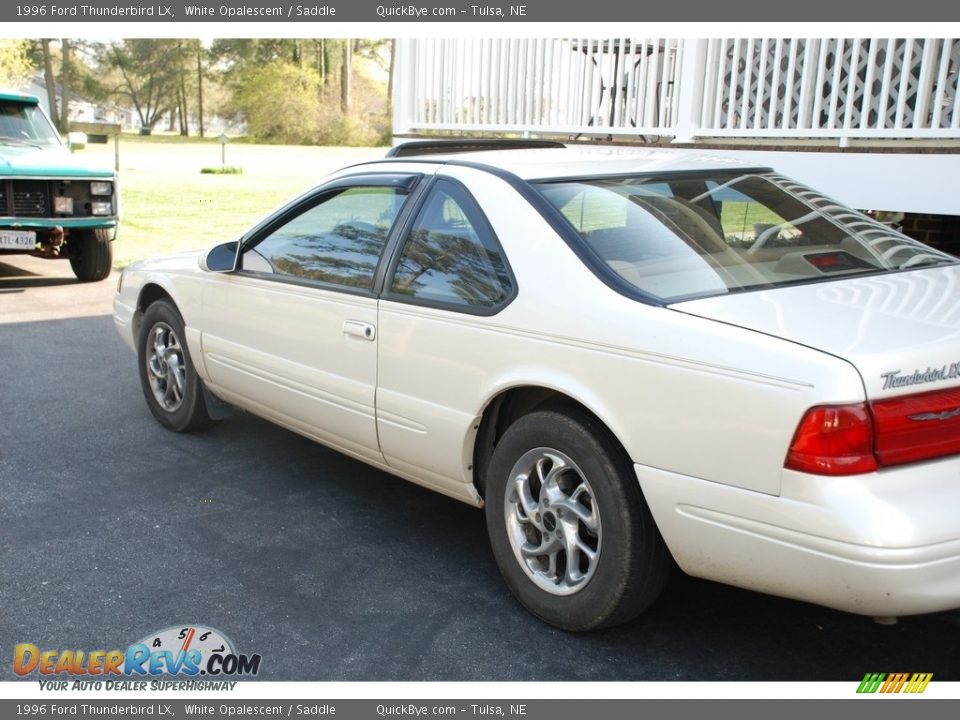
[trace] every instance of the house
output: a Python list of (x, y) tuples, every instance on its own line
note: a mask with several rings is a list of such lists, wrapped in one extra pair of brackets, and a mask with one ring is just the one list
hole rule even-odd
[[(139, 124), (135, 110), (105, 103), (98, 103), (71, 93), (69, 104), (69, 117), (71, 121), (88, 122), (98, 122), (120, 124), (123, 130), (135, 130)], [(49, 104), (47, 89), (42, 71), (32, 74), (22, 91), (37, 96), (44, 111), (49, 117), (53, 117)], [(58, 82), (55, 89), (58, 103), (60, 103), (63, 95), (62, 85)]]

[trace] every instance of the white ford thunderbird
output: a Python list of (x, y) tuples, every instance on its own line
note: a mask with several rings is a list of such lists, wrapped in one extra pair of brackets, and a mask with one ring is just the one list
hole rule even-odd
[(135, 352), (144, 394), (154, 418), (173, 431), (197, 430), (236, 406), (391, 473), (486, 510), (490, 541), (504, 579), (521, 603), (548, 623), (575, 631), (627, 622), (656, 600), (674, 562), (690, 575), (883, 618), (960, 608), (960, 263), (764, 168), (675, 152), (543, 147), (459, 153), (413, 144), (380, 161), (348, 167), (272, 214), (234, 242), (196, 253), (137, 263), (121, 273), (114, 322)]

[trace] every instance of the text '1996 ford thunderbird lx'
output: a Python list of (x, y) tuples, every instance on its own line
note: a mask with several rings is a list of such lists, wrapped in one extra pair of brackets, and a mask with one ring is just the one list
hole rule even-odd
[(269, 216), (235, 241), (196, 253), (140, 262), (123, 271), (115, 301), (115, 325), (137, 356), (144, 395), (155, 419), (175, 432), (200, 428), (219, 416), (228, 403), (396, 475), (485, 509), (490, 542), (502, 574), (518, 600), (541, 619), (567, 630), (587, 630), (626, 622), (655, 602), (674, 563), (691, 575), (869, 616), (884, 618), (960, 608), (960, 263), (767, 169), (681, 152), (562, 147), (545, 143), (540, 147), (437, 153), (428, 145), (399, 146), (385, 160), (347, 167)]

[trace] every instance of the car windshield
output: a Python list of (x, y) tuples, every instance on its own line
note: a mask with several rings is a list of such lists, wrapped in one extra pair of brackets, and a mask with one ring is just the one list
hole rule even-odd
[(642, 293), (665, 302), (870, 273), (888, 272), (958, 262), (954, 257), (935, 250), (786, 178), (763, 172), (725, 173), (540, 182), (536, 187), (565, 217), (589, 249), (587, 253)]
[(21, 144), (48, 147), (61, 145), (61, 141), (56, 132), (37, 105), (28, 103), (0, 100), (0, 143), (7, 144)]

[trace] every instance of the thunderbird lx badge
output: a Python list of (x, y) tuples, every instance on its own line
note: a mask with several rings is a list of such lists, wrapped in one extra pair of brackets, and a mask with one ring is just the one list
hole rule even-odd
[(906, 375), (899, 369), (880, 374), (884, 381), (883, 390), (903, 387), (960, 378), (960, 361), (937, 368), (928, 367), (925, 371), (916, 370)]

